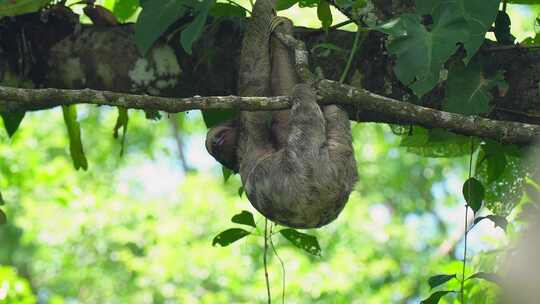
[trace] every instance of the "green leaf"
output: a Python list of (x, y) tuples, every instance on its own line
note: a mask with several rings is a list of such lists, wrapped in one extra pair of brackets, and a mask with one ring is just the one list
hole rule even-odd
[(428, 130), (420, 127), (413, 127), (412, 131), (410, 134), (402, 136), (400, 146), (407, 147), (407, 151), (413, 153), (426, 157), (457, 157), (470, 154), (470, 150), (469, 146), (470, 142), (470, 138), (459, 135), (440, 129), (432, 129)]
[(0, 206), (5, 204), (5, 202), (2, 196), (2, 194), (0, 191)]
[(453, 293), (455, 291), (451, 291), (445, 290), (447, 291), (438, 291), (432, 294), (426, 299), (420, 302), (422, 304), (435, 304), (439, 303), (440, 299), (444, 296), (449, 293)]
[(222, 166), (222, 173), (224, 180), (225, 184), (227, 182), (230, 177), (231, 176), (235, 173), (233, 171), (229, 169), (224, 166)]
[(214, 247), (217, 243), (218, 244), (223, 247), (225, 247), (237, 241), (250, 234), (252, 233), (240, 228), (231, 228), (224, 231), (219, 234), (213, 239), (212, 244)]
[(279, 11), (288, 9), (298, 2), (298, 0), (277, 0), (276, 5), (276, 10)]
[(4, 213), (2, 209), (0, 209), (0, 225), (3, 225), (7, 223), (7, 217), (5, 213)]
[(49, 0), (0, 0), (0, 18), (6, 16), (14, 16), (33, 12), (37, 11), (44, 6), (53, 1)]
[(432, 289), (445, 283), (452, 279), (456, 278), (456, 274), (449, 275), (445, 274), (440, 274), (442, 275), (437, 275), (433, 276), (428, 279), (428, 283), (431, 289)]
[(487, 168), (488, 184), (492, 183), (500, 178), (504, 173), (507, 166), (507, 161), (506, 157), (504, 153), (500, 152), (501, 153), (497, 153), (487, 156)]
[(67, 128), (69, 139), (69, 144), (70, 152), (73, 163), (76, 170), (82, 169), (87, 171), (88, 165), (87, 160), (82, 146), (80, 125), (77, 121), (77, 117), (76, 106), (73, 105), (69, 106), (62, 106), (64, 120)]
[(117, 0), (114, 5), (113, 12), (113, 14), (117, 17), (119, 21), (123, 22), (125, 21), (134, 15), (139, 7), (139, 1), (137, 0)]
[(227, 3), (223, 3), (219, 2), (221, 3), (216, 3), (211, 7), (210, 12), (211, 15), (217, 17), (245, 17), (246, 15), (246, 10), (242, 7), (238, 5), (235, 5)]
[(331, 25), (333, 21), (332, 14), (330, 9), (329, 2), (326, 0), (319, 0), (319, 2), (317, 8), (317, 15), (319, 20), (321, 21), (322, 27), (325, 31), (327, 31)]
[(148, 0), (140, 2), (143, 9), (134, 27), (135, 29), (135, 41), (140, 52), (144, 55), (167, 29), (172, 24), (186, 14), (186, 1), (174, 0)]
[[(388, 51), (397, 58), (394, 71), (400, 81), (411, 88), (416, 96), (421, 96), (430, 91), (439, 82), (441, 69), (446, 61), (456, 52), (459, 44), (463, 44), (467, 52), (466, 63), (474, 55), (484, 40), (484, 36), (495, 18), (498, 7), (499, 0), (474, 1), (464, 0), (451, 1), (441, 0), (416, 0), (417, 14), (408, 13), (375, 28), (391, 36), (387, 44)], [(422, 24), (422, 15), (431, 15), (434, 23), (426, 27)]]
[(211, 128), (216, 125), (222, 122), (233, 118), (237, 115), (238, 111), (224, 110), (204, 110), (206, 111), (202, 111), (203, 119), (207, 128)]
[(511, 33), (511, 21), (509, 15), (503, 11), (499, 11), (496, 18), (495, 23), (495, 28), (494, 33), (497, 40), (501, 44), (506, 45), (510, 45), (514, 44), (515, 38)]
[(7, 132), (9, 137), (12, 137), (15, 133), (19, 127), (25, 115), (25, 112), (0, 112), (0, 116), (2, 117), (4, 124), (4, 126)]
[(505, 84), (504, 77), (500, 71), (493, 79), (486, 79), (482, 71), (482, 65), (478, 62), (473, 62), (466, 66), (461, 62), (453, 65), (449, 72), (446, 90), (446, 97), (443, 103), (443, 110), (445, 111), (469, 115), (487, 114), (490, 110), (490, 102), (493, 97), (490, 91), (496, 86), (503, 88)]
[(283, 237), (292, 243), (296, 247), (305, 251), (315, 256), (321, 256), (321, 250), (320, 246), (316, 237), (314, 236), (299, 232), (294, 229), (283, 229), (279, 231)]
[(182, 31), (180, 39), (183, 48), (190, 56), (192, 53), (192, 46), (194, 41), (199, 38), (203, 30), (210, 8), (215, 0), (204, 0), (200, 5), (197, 15), (194, 20), (190, 23), (188, 25), (184, 31)]
[(489, 219), (490, 220), (494, 223), (495, 227), (499, 227), (504, 231), (506, 232), (507, 230), (508, 222), (505, 217), (500, 216), (496, 215), (487, 215), (489, 216), (484, 216), (476, 218), (474, 221), (474, 225), (475, 225), (485, 219)]
[(480, 209), (485, 196), (485, 191), (484, 187), (480, 181), (474, 178), (470, 178), (463, 184), (463, 194), (468, 206), (472, 208), (475, 213)]
[(124, 155), (125, 147), (125, 143), (128, 125), (129, 118), (128, 113), (128, 109), (127, 109), (123, 107), (118, 107), (118, 115), (116, 123), (114, 129), (113, 136), (114, 138), (118, 138), (118, 132), (121, 127), (122, 129), (121, 148), (120, 152), (120, 156)]
[(501, 280), (500, 276), (494, 273), (481, 272), (477, 272), (479, 273), (476, 273), (467, 278), (467, 280), (472, 279), (481, 279), (498, 284), (500, 284)]
[(244, 190), (243, 186), (241, 186), (238, 188), (238, 192), (237, 192), (239, 197), (241, 198), (243, 196)]
[(234, 215), (231, 219), (232, 222), (235, 223), (250, 226), (256, 228), (256, 224), (252, 213), (248, 211), (244, 210), (241, 213)]

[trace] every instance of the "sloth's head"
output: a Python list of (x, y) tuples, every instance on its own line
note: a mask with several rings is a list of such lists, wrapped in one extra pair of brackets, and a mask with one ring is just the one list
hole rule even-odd
[(236, 172), (239, 171), (237, 155), (238, 125), (236, 120), (228, 120), (213, 127), (208, 131), (205, 145), (208, 152), (219, 162), (224, 166)]

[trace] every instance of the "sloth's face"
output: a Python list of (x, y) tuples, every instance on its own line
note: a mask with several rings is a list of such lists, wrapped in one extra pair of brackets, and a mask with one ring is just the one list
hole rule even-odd
[(219, 162), (226, 167), (238, 173), (237, 147), (238, 131), (237, 123), (234, 119), (229, 121), (223, 122), (213, 127), (208, 131), (205, 145), (208, 152)]

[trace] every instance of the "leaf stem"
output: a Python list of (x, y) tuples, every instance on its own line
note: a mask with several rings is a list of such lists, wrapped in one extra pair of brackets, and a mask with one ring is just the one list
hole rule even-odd
[(270, 228), (270, 235), (269, 239), (271, 247), (276, 257), (281, 265), (282, 271), (282, 304), (286, 303), (285, 302), (285, 293), (286, 287), (285, 289), (286, 281), (286, 272), (285, 265), (283, 261), (279, 255), (275, 247), (272, 239), (272, 235), (274, 234), (272, 230), (275, 225), (271, 225)]
[(271, 304), (271, 293), (269, 280), (268, 269), (267, 257), (268, 251), (268, 219), (265, 218), (264, 242), (264, 251), (263, 260), (265, 277), (267, 293), (267, 304)]
[[(467, 201), (465, 204), (465, 209), (464, 232), (464, 250), (463, 255), (462, 272), (462, 276), (460, 289), (461, 303), (465, 304), (464, 289), (465, 278), (466, 270), (467, 255), (468, 235), (469, 231), (468, 226), (468, 215), (469, 207)], [(474, 145), (472, 137), (471, 139), (471, 149), (469, 162), (469, 166), (468, 179), (472, 178), (472, 165), (474, 150)], [(471, 198), (471, 187), (467, 187), (468, 195)]]
[(339, 82), (342, 83), (344, 82), (349, 72), (353, 59), (358, 47), (360, 35), (361, 32), (363, 32), (362, 27), (358, 26), (355, 36), (352, 48), (347, 62), (344, 70), (340, 78)]

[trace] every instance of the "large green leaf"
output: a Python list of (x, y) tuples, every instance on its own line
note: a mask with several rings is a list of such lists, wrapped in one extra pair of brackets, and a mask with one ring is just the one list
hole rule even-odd
[(204, 110), (206, 111), (202, 111), (203, 119), (207, 127), (210, 128), (220, 123), (233, 118), (237, 115), (238, 111), (226, 110)]
[(194, 41), (199, 38), (199, 37), (203, 31), (206, 20), (211, 7), (215, 0), (204, 0), (200, 4), (197, 10), (197, 14), (194, 20), (188, 25), (184, 31), (182, 31), (180, 40), (182, 46), (187, 53), (191, 55), (192, 51), (192, 46)]
[(43, 7), (47, 4), (53, 1), (50, 0), (0, 0), (0, 18), (6, 16), (14, 16), (27, 13), (33, 12), (38, 10)]
[(234, 215), (231, 219), (232, 222), (235, 223), (250, 226), (256, 228), (256, 224), (252, 213), (248, 211), (244, 210), (241, 213)]
[(446, 97), (443, 103), (443, 110), (445, 111), (469, 115), (487, 114), (490, 110), (490, 102), (493, 97), (490, 91), (497, 85), (503, 91), (507, 85), (501, 72), (497, 73), (493, 78), (489, 79), (484, 76), (482, 69), (482, 65), (478, 62), (472, 62), (468, 65), (458, 62), (453, 65), (449, 72), (446, 90)]
[[(390, 36), (387, 46), (390, 53), (396, 56), (394, 71), (400, 81), (411, 88), (416, 95), (421, 96), (430, 91), (439, 81), (439, 75), (444, 63), (454, 54), (461, 42), (464, 46), (467, 52), (466, 62), (472, 57), (484, 40), (485, 33), (489, 29), (495, 18), (498, 6), (499, 0), (476, 1), (456, 0), (416, 0), (417, 12), (413, 14), (403, 14), (398, 18), (390, 21), (376, 28)], [(423, 15), (432, 15), (433, 24), (426, 26), (421, 23)], [(481, 2), (481, 8), (477, 6)]]
[(451, 157), (457, 157), (467, 155), (470, 153), (470, 138), (460, 135), (452, 133), (442, 129), (426, 129), (419, 127), (413, 127), (411, 131), (406, 135), (403, 136), (400, 145), (407, 148), (407, 151), (426, 157), (442, 157), (446, 158)]
[(231, 228), (224, 231), (219, 234), (213, 239), (212, 244), (214, 247), (217, 243), (218, 244), (223, 247), (227, 246), (246, 236), (250, 234), (250, 232), (240, 228)]
[(140, 51), (143, 55), (148, 51), (157, 40), (167, 29), (174, 22), (185, 15), (187, 11), (186, 6), (186, 1), (182, 0), (142, 0), (141, 5), (143, 9), (135, 25), (135, 40)]
[(437, 275), (433, 276), (428, 279), (428, 283), (431, 289), (432, 289), (441, 285), (451, 280), (456, 278), (456, 274), (449, 275), (445, 274), (440, 274), (442, 275)]
[(294, 229), (281, 229), (280, 232), (282, 236), (289, 241), (295, 246), (313, 255), (317, 256), (321, 256), (321, 250), (320, 246), (316, 237), (314, 236), (299, 232)]
[(321, 21), (322, 27), (326, 32), (331, 25), (333, 20), (332, 15), (329, 4), (330, 3), (326, 0), (320, 0), (317, 7), (317, 15), (319, 20)]
[(239, 5), (235, 5), (228, 3), (216, 3), (211, 7), (210, 12), (211, 16), (220, 17), (245, 17), (246, 15), (246, 10), (242, 7)]
[(83, 149), (81, 137), (81, 133), (80, 126), (77, 120), (77, 114), (75, 104), (70, 106), (62, 106), (64, 120), (67, 128), (69, 139), (69, 147), (72, 160), (74, 166), (76, 170), (80, 169), (87, 170), (88, 166), (87, 160)]
[(125, 21), (131, 17), (133, 16), (139, 7), (139, 1), (137, 0), (117, 0), (114, 5), (113, 12), (116, 17), (121, 21)]
[(444, 296), (449, 293), (453, 293), (455, 291), (437, 291), (429, 296), (427, 299), (421, 301), (420, 303), (423, 304), (435, 304), (439, 303), (440, 299)]
[(481, 208), (485, 195), (485, 189), (481, 182), (474, 178), (470, 178), (464, 183), (462, 192), (465, 199), (469, 207), (472, 208), (475, 213)]

